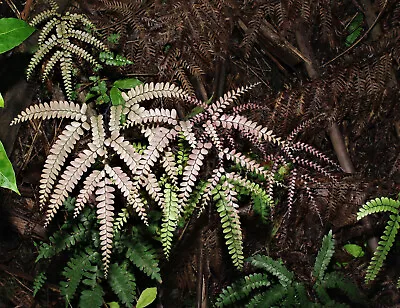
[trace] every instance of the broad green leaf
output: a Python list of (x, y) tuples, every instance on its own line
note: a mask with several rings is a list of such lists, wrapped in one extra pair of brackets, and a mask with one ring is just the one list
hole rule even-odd
[(347, 254), (348, 253), (354, 257), (356, 258), (361, 257), (365, 255), (365, 252), (364, 252), (362, 247), (358, 245), (354, 244), (347, 244), (342, 247), (346, 250)]
[(155, 287), (151, 288), (148, 288), (144, 290), (140, 296), (136, 305), (136, 308), (142, 308), (146, 307), (151, 304), (155, 300), (157, 293), (157, 288)]
[(127, 79), (124, 79), (115, 81), (113, 85), (115, 87), (122, 89), (130, 89), (135, 87), (141, 84), (143, 84), (143, 82), (135, 78), (131, 78)]
[(11, 190), (17, 193), (18, 194), (20, 194), (17, 187), (16, 182), (15, 174), (12, 165), (7, 156), (3, 145), (0, 140), (0, 187), (6, 188)]
[(113, 86), (110, 91), (110, 96), (112, 104), (112, 105), (116, 106), (120, 105), (124, 106), (125, 104), (125, 100), (123, 99), (121, 91), (117, 88), (118, 87)]
[(109, 308), (120, 308), (120, 305), (116, 302), (108, 302), (107, 304)]
[(24, 21), (19, 19), (13, 18), (2, 18), (0, 21), (0, 53), (3, 53), (12, 49), (20, 44), (32, 34), (35, 30), (35, 28), (31, 26)]
[(0, 92), (0, 108), (3, 108), (4, 106), (4, 100)]

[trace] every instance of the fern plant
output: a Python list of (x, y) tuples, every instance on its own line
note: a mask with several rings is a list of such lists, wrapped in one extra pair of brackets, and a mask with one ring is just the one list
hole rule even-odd
[[(80, 307), (101, 307), (105, 293), (103, 286), (106, 281), (120, 302), (129, 308), (137, 298), (135, 272), (140, 271), (156, 282), (161, 283), (160, 269), (158, 265), (158, 256), (156, 252), (136, 228), (125, 228), (123, 233), (117, 230), (115, 232), (115, 246), (114, 251), (121, 261), (110, 264), (107, 278), (105, 277), (102, 268), (102, 257), (97, 251), (101, 243), (99, 234), (94, 227), (97, 223), (95, 209), (86, 208), (77, 216), (78, 223), (69, 218), (55, 234), (49, 239), (49, 243), (41, 243), (36, 261), (41, 265), (45, 259), (50, 259), (62, 253), (68, 253), (69, 259), (62, 274), (66, 280), (60, 283), (60, 291), (68, 304), (78, 297)], [(34, 283), (34, 295), (38, 292), (46, 280), (45, 272), (40, 272), (37, 276)], [(66, 211), (72, 213), (75, 208), (75, 199), (68, 198), (65, 203)]]
[[(388, 212), (390, 213), (388, 221), (385, 228), (384, 233), (381, 237), (367, 270), (365, 278), (365, 282), (367, 283), (375, 280), (385, 261), (387, 256), (395, 241), (400, 225), (400, 194), (397, 200), (386, 197), (376, 198), (365, 203), (359, 210), (357, 214), (357, 221), (367, 216), (375, 213)], [(400, 284), (400, 278), (398, 282)]]
[(316, 258), (312, 274), (314, 282), (313, 289), (315, 290), (317, 301), (312, 301), (307, 294), (306, 285), (302, 282), (296, 281), (293, 273), (288, 270), (282, 263), (264, 255), (256, 255), (248, 259), (249, 263), (262, 272), (248, 275), (224, 289), (217, 298), (215, 304), (218, 307), (224, 307), (246, 302), (246, 307), (292, 307), (296, 306), (301, 307), (350, 307), (334, 301), (329, 295), (327, 289), (338, 289), (342, 291), (352, 303), (364, 303), (358, 290), (355, 285), (348, 280), (339, 272), (326, 272), (334, 252), (334, 241), (331, 230), (323, 239), (321, 247)]
[(59, 7), (55, 1), (51, 0), (49, 2), (51, 8), (40, 13), (33, 18), (29, 24), (35, 27), (47, 20), (40, 33), (38, 40), (38, 49), (33, 56), (27, 70), (27, 78), (30, 79), (38, 65), (44, 60), (44, 66), (42, 76), (43, 83), (47, 79), (57, 63), (59, 63), (65, 91), (68, 99), (72, 98), (73, 89), (72, 82), (73, 68), (74, 70), (73, 59), (74, 56), (85, 60), (96, 70), (102, 67), (95, 57), (86, 50), (89, 47), (83, 48), (78, 45), (85, 42), (89, 46), (107, 52), (108, 48), (99, 40), (86, 30), (78, 27), (95, 28), (91, 21), (83, 15), (68, 12), (64, 15), (58, 13)]

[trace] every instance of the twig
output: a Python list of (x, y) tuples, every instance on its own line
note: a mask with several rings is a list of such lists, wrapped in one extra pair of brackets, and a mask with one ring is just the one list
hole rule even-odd
[(384, 11), (387, 5), (387, 0), (385, 0), (385, 2), (381, 10), (373, 23), (365, 33), (355, 42), (348, 48), (344, 51), (338, 55), (334, 58), (320, 66), (323, 67), (324, 67), (331, 63), (335, 61), (351, 50), (363, 40), (370, 32), (374, 27), (380, 18)]
[(28, 19), (26, 18), (28, 18), (31, 6), (32, 6), (33, 0), (27, 0), (25, 4), (24, 8), (20, 15), (21, 15), (21, 19), (26, 20)]
[(12, 1), (13, 0), (6, 0), (6, 1), (10, 8), (17, 17), (17, 18), (21, 19), (21, 15), (19, 11), (15, 5)]

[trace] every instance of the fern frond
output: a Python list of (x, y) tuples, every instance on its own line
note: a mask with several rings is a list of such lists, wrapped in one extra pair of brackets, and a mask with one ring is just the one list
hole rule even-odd
[(135, 149), (132, 144), (125, 140), (123, 136), (119, 135), (119, 131), (115, 130), (111, 134), (111, 138), (106, 139), (104, 144), (107, 146), (111, 146), (119, 156), (125, 163), (129, 168), (134, 175), (136, 172), (136, 167), (141, 157), (141, 156)]
[(271, 284), (268, 279), (267, 275), (259, 273), (251, 274), (245, 277), (238, 282), (234, 283), (223, 290), (219, 295), (215, 303), (216, 307), (222, 307), (230, 305), (235, 303), (249, 296), (250, 292), (256, 289), (263, 287), (267, 287)]
[(60, 284), (60, 292), (65, 298), (67, 302), (70, 302), (73, 298), (80, 283), (84, 276), (84, 272), (91, 266), (91, 263), (88, 256), (84, 250), (80, 254), (73, 256), (69, 261), (64, 269), (63, 274), (64, 277), (67, 278), (67, 282), (63, 281)]
[(97, 60), (88, 52), (84, 49), (68, 41), (63, 40), (63, 45), (62, 45), (65, 50), (68, 51), (73, 54), (84, 59), (91, 64), (94, 68), (98, 68), (101, 67), (101, 66)]
[(206, 108), (206, 110), (210, 112), (211, 115), (215, 115), (217, 119), (221, 113), (236, 100), (242, 95), (257, 86), (259, 84), (254, 84), (248, 86), (242, 87), (224, 94), (224, 96), (219, 98), (216, 102)]
[(222, 185), (217, 187), (213, 197), (216, 202), (217, 210), (221, 219), (221, 222), (225, 240), (234, 265), (235, 266), (240, 269), (243, 265), (243, 249), (241, 225), (238, 213), (238, 208), (236, 196), (236, 193), (233, 189), (233, 185), (226, 181)]
[(253, 160), (247, 157), (241, 153), (236, 151), (235, 149), (230, 150), (229, 148), (225, 148), (224, 150), (225, 156), (228, 160), (230, 160), (246, 169), (264, 177), (265, 179), (269, 179), (273, 177), (273, 176), (270, 171), (264, 170), (264, 169), (260, 164)]
[(167, 152), (166, 150), (162, 159), (161, 162), (166, 173), (170, 179), (173, 185), (178, 185), (178, 177), (177, 179), (178, 173), (178, 168), (175, 161), (175, 157), (173, 153), (169, 149)]
[(385, 228), (384, 233), (381, 237), (376, 250), (367, 269), (365, 280), (367, 283), (374, 280), (382, 267), (383, 263), (386, 259), (388, 253), (393, 245), (397, 234), (400, 227), (400, 214), (396, 215), (390, 215), (389, 220)]
[(229, 129), (233, 128), (238, 130), (242, 132), (250, 134), (261, 140), (265, 140), (272, 143), (281, 144), (282, 142), (279, 137), (277, 137), (273, 134), (272, 130), (268, 130), (267, 128), (257, 124), (257, 123), (247, 119), (246, 117), (238, 115), (228, 115), (224, 114), (215, 122), (217, 126), (221, 126), (224, 128)]
[[(177, 125), (177, 113), (175, 109), (161, 109), (155, 108), (157, 109), (144, 110), (140, 115), (140, 117), (135, 117), (133, 121), (132, 118), (128, 112), (128, 118), (130, 121), (125, 125), (131, 125), (133, 124), (138, 125), (144, 123), (157, 124), (161, 123), (170, 124), (174, 126)], [(132, 122), (134, 123), (129, 123)]]
[(60, 63), (61, 73), (63, 81), (65, 92), (68, 99), (72, 99), (72, 94), (73, 90), (72, 83), (72, 74), (73, 66), (72, 57), (70, 53), (68, 52), (64, 52), (62, 57), (60, 59)]
[(213, 146), (209, 143), (205, 143), (198, 142), (196, 148), (192, 149), (190, 155), (189, 153), (189, 158), (183, 171), (183, 177), (182, 181), (180, 185), (180, 192), (179, 196), (181, 204), (185, 204), (189, 197), (191, 192), (192, 192), (192, 188), (195, 184), (200, 169), (203, 164), (204, 159), (208, 152), (208, 150)]
[(79, 302), (79, 307), (84, 308), (99, 308), (103, 306), (103, 300), (104, 292), (101, 286), (102, 285), (97, 284), (91, 289), (82, 291)]
[(138, 268), (149, 277), (156, 280), (157, 282), (161, 283), (162, 281), (161, 277), (160, 272), (159, 262), (157, 256), (156, 251), (149, 245), (144, 244), (143, 241), (137, 241), (133, 244), (132, 242), (125, 243), (127, 248), (126, 253), (126, 257)]
[(400, 208), (400, 200), (395, 200), (391, 198), (383, 197), (381, 198), (377, 198), (369, 201), (364, 204), (359, 210), (357, 214), (357, 220), (359, 220), (370, 214), (381, 212), (390, 212), (396, 215), (398, 215), (400, 211), (399, 206)]
[(132, 307), (133, 303), (135, 299), (135, 290), (136, 288), (135, 277), (132, 272), (128, 270), (126, 264), (119, 265), (118, 263), (113, 263), (110, 267), (109, 272), (109, 276), (108, 280), (111, 288), (118, 297), (119, 301), (128, 307)]
[(84, 133), (83, 128), (87, 127), (81, 123), (77, 122), (72, 122), (71, 124), (66, 126), (64, 130), (60, 135), (50, 150), (50, 154), (47, 156), (42, 172), (40, 183), (40, 202), (39, 204), (41, 209), (45, 204), (61, 168), (64, 164), (68, 155), (72, 150), (77, 142)]
[(43, 286), (44, 285), (47, 278), (45, 272), (39, 272), (41, 273), (37, 274), (33, 282), (33, 296), (35, 297), (37, 293)]
[(94, 46), (99, 49), (104, 51), (108, 51), (108, 49), (105, 44), (104, 44), (99, 40), (89, 33), (87, 32), (75, 29), (68, 29), (70, 30), (66, 33), (64, 37), (67, 38), (72, 37), (77, 39), (90, 45)]
[(49, 206), (47, 212), (45, 226), (47, 226), (54, 216), (59, 208), (64, 202), (68, 196), (68, 195), (74, 188), (83, 175), (92, 164), (94, 164), (95, 160), (97, 157), (97, 148), (92, 144), (88, 144), (90, 150), (83, 150), (71, 163), (66, 169), (62, 175), (60, 180), (56, 186), (52, 195)]
[(44, 11), (35, 16), (30, 22), (29, 20), (29, 25), (31, 25), (33, 27), (35, 27), (44, 21), (53, 17), (59, 18), (60, 16), (61, 15), (57, 13), (58, 7), (58, 6), (56, 7), (52, 7), (51, 9), (47, 10)]
[(196, 148), (197, 144), (197, 141), (195, 135), (193, 131), (193, 124), (189, 121), (180, 121), (179, 124), (182, 134), (184, 138), (189, 144), (192, 148)]
[(322, 245), (317, 255), (313, 270), (313, 276), (318, 280), (323, 279), (326, 270), (330, 262), (334, 252), (335, 248), (335, 240), (333, 239), (332, 230), (330, 230), (328, 234), (324, 236), (323, 240), (322, 241)]
[(348, 279), (342, 274), (338, 272), (331, 272), (326, 274), (323, 280), (323, 286), (327, 289), (333, 289), (335, 288), (341, 290), (351, 301), (353, 303), (365, 304), (364, 300), (362, 296), (360, 296), (360, 291), (355, 284)]
[(84, 206), (88, 201), (91, 195), (94, 194), (96, 188), (103, 176), (99, 170), (93, 170), (86, 178), (83, 184), (83, 188), (80, 191), (78, 195), (76, 200), (74, 213), (74, 217), (77, 217), (82, 210)]
[(130, 216), (129, 212), (127, 208), (123, 208), (118, 214), (116, 219), (114, 220), (114, 224), (113, 226), (114, 230), (114, 234), (121, 231), (122, 227), (126, 224), (128, 219)]
[(34, 71), (38, 64), (44, 59), (46, 55), (50, 53), (51, 50), (59, 44), (59, 41), (55, 35), (53, 34), (46, 42), (44, 45), (41, 45), (32, 57), (27, 69), (27, 77), (28, 81), (31, 78)]
[(164, 189), (164, 202), (162, 211), (163, 213), (161, 228), (161, 240), (163, 247), (165, 256), (169, 259), (170, 251), (172, 246), (172, 242), (173, 232), (176, 230), (180, 213), (180, 208), (176, 191), (175, 187), (168, 183), (166, 183)]
[(287, 294), (288, 290), (285, 286), (277, 284), (273, 286), (265, 292), (255, 295), (252, 299), (252, 300), (245, 306), (249, 308), (264, 307), (270, 307), (281, 306), (280, 303), (284, 299)]
[(101, 170), (104, 180), (99, 181), (98, 188), (96, 191), (97, 211), (97, 218), (99, 219), (100, 223), (99, 233), (100, 237), (102, 254), (103, 258), (102, 258), (104, 270), (104, 276), (107, 277), (108, 270), (114, 233), (113, 232), (114, 210), (113, 204), (114, 204), (114, 194), (115, 189), (111, 186), (110, 187), (111, 181), (105, 177), (105, 172)]
[(117, 106), (112, 106), (111, 105), (110, 110), (109, 131), (111, 132), (115, 131), (119, 132), (119, 131), (121, 127), (120, 122), (121, 124), (122, 106), (120, 105)]
[(132, 89), (126, 93), (123, 92), (122, 95), (126, 103), (126, 107), (134, 106), (145, 100), (149, 100), (154, 98), (169, 97), (180, 98), (186, 100), (190, 100), (190, 96), (183, 90), (173, 84), (168, 83), (149, 83), (141, 84)]
[(293, 273), (288, 271), (285, 266), (278, 261), (276, 261), (271, 258), (267, 256), (261, 255), (256, 255), (248, 259), (251, 263), (251, 264), (257, 268), (262, 269), (270, 273), (278, 278), (279, 282), (283, 287), (287, 287), (288, 285), (292, 283), (294, 277)]
[(44, 119), (42, 120), (53, 118), (68, 118), (77, 121), (86, 122), (87, 118), (86, 114), (87, 108), (86, 104), (79, 105), (72, 102), (62, 101), (51, 101), (50, 103), (38, 104), (31, 106), (27, 108), (23, 111), (15, 118), (13, 120), (10, 125), (14, 125), (19, 123), (33, 119)]
[(259, 185), (255, 183), (243, 178), (235, 173), (227, 173), (226, 176), (227, 180), (236, 186), (240, 186), (246, 189), (252, 196), (253, 204), (253, 208), (256, 213), (260, 215), (263, 222), (265, 223), (268, 221), (270, 210), (274, 204), (272, 199), (264, 189)]
[(152, 130), (154, 134), (149, 139), (149, 146), (145, 149), (140, 161), (137, 167), (136, 174), (139, 175), (146, 175), (151, 173), (151, 169), (157, 161), (164, 150), (169, 144), (171, 140), (175, 138), (178, 133), (176, 130), (159, 127), (153, 130)]
[(92, 142), (97, 149), (97, 153), (100, 157), (105, 155), (104, 148), (105, 134), (103, 116), (101, 115), (97, 115), (99, 116), (92, 116), (90, 119), (91, 128), (92, 132)]
[(64, 52), (57, 50), (46, 63), (42, 74), (42, 82), (46, 82), (45, 81), (49, 76), (49, 75), (54, 68), (55, 64), (63, 58), (65, 54), (64, 53)]

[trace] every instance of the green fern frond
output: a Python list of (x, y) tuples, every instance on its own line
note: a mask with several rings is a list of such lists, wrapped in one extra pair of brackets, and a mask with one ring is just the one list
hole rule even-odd
[(98, 283), (97, 285), (95, 285), (93, 289), (86, 290), (82, 291), (79, 302), (79, 307), (82, 308), (98, 308), (102, 307), (103, 303), (103, 300), (104, 292), (102, 288)]
[(100, 61), (105, 63), (106, 65), (119, 66), (124, 66), (128, 65), (133, 64), (133, 62), (126, 58), (120, 55), (115, 55), (114, 53), (110, 52), (101, 52), (99, 55), (99, 57)]
[(345, 277), (342, 273), (336, 272), (330, 272), (325, 275), (323, 282), (325, 289), (338, 289), (342, 291), (351, 301), (353, 303), (365, 304), (362, 296), (360, 296), (360, 292), (356, 285)]
[(203, 196), (206, 189), (207, 185), (208, 182), (204, 181), (200, 181), (190, 196), (185, 206), (184, 211), (182, 216), (184, 221), (188, 221), (187, 220), (192, 214), (201, 200)]
[(238, 211), (238, 206), (236, 202), (236, 193), (233, 189), (233, 185), (226, 181), (221, 185), (219, 184), (213, 192), (213, 198), (216, 203), (217, 211), (220, 217), (225, 240), (226, 240), (226, 244), (234, 266), (239, 269), (243, 267), (243, 244), (241, 226)]
[(323, 279), (326, 270), (330, 262), (334, 252), (335, 246), (335, 242), (333, 238), (332, 231), (331, 232), (330, 230), (328, 234), (324, 236), (321, 247), (316, 258), (316, 259), (313, 270), (313, 275), (317, 280), (322, 279)]
[(72, 233), (67, 233), (63, 230), (58, 231), (49, 238), (50, 244), (44, 243), (40, 244), (38, 255), (35, 262), (37, 262), (42, 259), (48, 259), (52, 257), (65, 250), (69, 249), (73, 246), (87, 238), (89, 234), (88, 227), (81, 223), (72, 226)]
[(156, 280), (157, 282), (161, 283), (162, 281), (160, 274), (160, 270), (157, 257), (156, 251), (149, 245), (144, 244), (142, 241), (138, 241), (134, 244), (130, 242), (124, 244), (127, 246), (126, 257), (138, 268), (149, 277)]
[(45, 272), (40, 272), (35, 278), (33, 284), (33, 296), (35, 297), (37, 293), (43, 286), (44, 285), (47, 278)]
[(252, 290), (265, 286), (266, 288), (270, 285), (266, 275), (262, 274), (252, 274), (243, 278), (239, 283), (233, 284), (225, 289), (223, 291), (219, 296), (217, 300), (216, 306), (221, 307), (232, 304), (248, 296)]
[(367, 269), (365, 280), (367, 283), (374, 280), (382, 267), (383, 263), (386, 259), (388, 253), (393, 245), (396, 236), (400, 227), (400, 215), (390, 215), (389, 220), (385, 228), (384, 233), (381, 237), (376, 250)]
[(130, 216), (129, 212), (127, 208), (123, 208), (119, 214), (118, 212), (118, 217), (115, 219), (114, 224), (114, 233), (120, 232), (122, 228), (127, 222), (127, 220)]
[[(86, 251), (82, 251), (71, 258), (64, 269), (63, 276), (68, 280), (60, 282), (60, 292), (65, 298), (67, 302), (70, 302), (73, 298), (80, 283), (84, 280), (86, 285), (90, 284), (87, 280), (88, 276), (95, 274), (96, 278), (99, 272), (98, 267), (92, 265), (92, 262), (98, 264), (100, 261), (100, 255), (96, 252), (88, 248)], [(93, 280), (96, 282), (96, 279)]]
[(227, 174), (228, 181), (235, 185), (235, 187), (240, 186), (246, 190), (241, 194), (251, 194), (253, 202), (253, 208), (256, 213), (260, 216), (263, 223), (268, 222), (270, 210), (273, 206), (273, 201), (266, 191), (258, 184), (245, 179), (238, 175), (233, 173)]
[(400, 200), (395, 200), (391, 198), (383, 197), (380, 198), (377, 198), (369, 201), (364, 204), (359, 210), (357, 214), (357, 220), (359, 220), (366, 216), (374, 213), (383, 212), (390, 212), (396, 215), (399, 215)]
[(111, 287), (114, 292), (118, 297), (120, 301), (128, 307), (132, 307), (133, 302), (135, 298), (135, 292), (136, 287), (135, 278), (132, 272), (129, 271), (126, 264), (119, 265), (118, 263), (113, 263), (110, 267), (108, 276), (108, 280)]
[(288, 271), (285, 266), (269, 257), (264, 255), (256, 255), (248, 259), (254, 267), (265, 270), (278, 278), (280, 284), (285, 287), (292, 283), (294, 277), (293, 273)]
[(180, 213), (180, 209), (179, 205), (177, 192), (177, 188), (166, 182), (164, 189), (164, 196), (165, 202), (164, 206), (162, 210), (163, 214), (161, 228), (161, 240), (163, 247), (165, 255), (168, 259), (172, 245), (173, 232), (176, 230)]
[(257, 274), (253, 274), (246, 276), (238, 282), (231, 285), (224, 289), (217, 299), (216, 304), (217, 307), (222, 307), (233, 304), (238, 301), (243, 299), (249, 296), (250, 292), (261, 287), (267, 287), (271, 285), (268, 279), (267, 275), (258, 273)]
[(71, 258), (67, 265), (64, 269), (63, 276), (67, 278), (67, 281), (60, 282), (60, 292), (65, 298), (68, 302), (73, 298), (80, 283), (83, 277), (83, 272), (90, 264), (89, 260), (87, 259), (87, 255), (83, 252), (82, 252), (76, 256)]
[(283, 301), (283, 300), (287, 294), (287, 288), (282, 285), (278, 284), (273, 286), (265, 292), (255, 295), (252, 299), (252, 300), (245, 306), (250, 308), (267, 307), (271, 307), (280, 306), (279, 303)]

